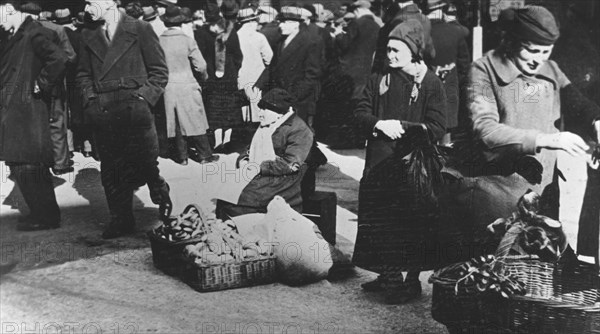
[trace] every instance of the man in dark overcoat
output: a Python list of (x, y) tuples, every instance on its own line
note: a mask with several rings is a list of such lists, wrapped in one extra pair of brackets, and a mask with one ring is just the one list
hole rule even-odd
[(53, 155), (49, 121), (51, 94), (59, 83), (65, 70), (66, 54), (50, 40), (50, 33), (30, 16), (39, 14), (41, 7), (30, 6), (23, 11), (21, 3), (15, 0), (3, 0), (0, 4), (0, 12), (4, 13), (0, 24), (5, 30), (11, 32), (9, 38), (0, 48), (0, 160), (5, 161), (10, 168), (12, 178), (20, 189), (25, 201), (29, 207), (31, 214), (18, 225), (16, 229), (29, 231), (56, 228), (60, 226), (60, 212), (53, 189), (52, 178), (48, 170), (53, 164)]
[(160, 46), (158, 38), (149, 24), (128, 16), (117, 8), (116, 2), (109, 0), (88, 0), (85, 10), (95, 22), (104, 20), (104, 24), (83, 28), (79, 57), (77, 81), (82, 90), (84, 111), (93, 126), (101, 161), (101, 177), (111, 216), (110, 224), (101, 236), (106, 239), (132, 233), (135, 225), (132, 209), (133, 195), (135, 188), (147, 183), (153, 203), (160, 205), (160, 215), (168, 214), (172, 205), (169, 196), (169, 186), (159, 174), (157, 159), (158, 155), (158, 141), (151, 108), (158, 100), (163, 93), (168, 79), (168, 71), (163, 50)]
[(462, 28), (458, 25), (443, 21), (443, 10), (448, 4), (443, 0), (428, 0), (427, 5), (428, 16), (431, 22), (431, 35), (436, 52), (435, 56), (428, 64), (431, 69), (440, 79), (444, 84), (447, 100), (447, 120), (446, 127), (447, 133), (440, 143), (446, 145), (451, 142), (450, 131), (458, 127), (459, 123), (459, 103), (460, 89), (466, 80), (470, 64), (470, 56), (466, 38), (467, 36)]
[(283, 7), (280, 14), (280, 28), (283, 36), (274, 51), (274, 56), (270, 65), (257, 81), (255, 86), (262, 91), (266, 92), (273, 88), (281, 88), (289, 92), (296, 100), (294, 108), (300, 117), (311, 126), (309, 118), (315, 115), (315, 104), (318, 97), (318, 86), (322, 71), (321, 60), (324, 47), (320, 41), (313, 38), (311, 33), (306, 29), (300, 29), (300, 24), (303, 20), (300, 7)]

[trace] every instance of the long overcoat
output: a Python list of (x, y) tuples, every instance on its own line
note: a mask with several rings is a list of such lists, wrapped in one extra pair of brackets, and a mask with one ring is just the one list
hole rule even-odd
[(169, 69), (169, 77), (164, 96), (167, 125), (167, 134), (169, 138), (176, 137), (176, 126), (178, 122), (183, 136), (189, 136), (204, 135), (208, 128), (208, 124), (200, 87), (194, 76), (192, 69), (206, 80), (206, 63), (199, 50), (196, 41), (188, 36), (180, 29), (168, 29), (159, 37), (161, 46), (165, 52), (166, 61)]
[(443, 67), (454, 63), (454, 68), (447, 74), (443, 81), (446, 91), (448, 111), (447, 129), (451, 129), (457, 127), (459, 118), (459, 103), (460, 89), (465, 82), (470, 63), (470, 57), (466, 39), (467, 35), (460, 26), (439, 20), (431, 20), (431, 35), (436, 51), (436, 56), (432, 59), (428, 65), (432, 68)]
[(406, 155), (411, 152), (413, 143), (421, 137), (403, 137), (395, 142), (373, 129), (379, 120), (398, 120), (402, 122), (421, 123), (426, 125), (432, 142), (438, 140), (445, 133), (446, 113), (446, 100), (443, 84), (431, 71), (427, 72), (421, 83), (420, 91), (415, 102), (410, 102), (414, 84), (412, 78), (400, 70), (394, 70), (388, 74), (372, 74), (357, 104), (355, 111), (355, 117), (368, 140), (364, 171), (359, 190), (358, 231), (353, 261), (358, 266), (380, 273), (392, 271), (423, 270), (430, 269), (440, 262), (436, 245), (437, 207), (429, 201), (424, 202), (418, 201), (421, 197), (409, 173)]
[[(142, 128), (154, 127), (154, 121), (149, 108), (128, 108), (128, 104), (138, 96), (142, 96), (147, 103), (154, 106), (163, 93), (168, 80), (168, 71), (165, 60), (164, 53), (152, 28), (148, 23), (123, 15), (112, 40), (109, 44), (104, 35), (104, 28), (100, 26), (82, 29), (82, 39), (79, 54), (77, 81), (83, 93), (84, 112), (89, 118), (95, 127), (122, 127), (126, 128), (132, 125)], [(156, 43), (143, 43), (153, 39)]]
[(284, 40), (280, 41), (274, 53), (273, 61), (270, 66), (266, 69), (258, 80), (256, 86), (264, 92), (274, 88), (282, 88), (289, 92), (296, 99), (294, 106), (298, 116), (304, 120), (307, 120), (308, 116), (315, 114), (319, 90), (319, 82), (322, 71), (322, 62), (323, 45), (321, 41), (313, 38), (311, 33), (305, 29), (301, 29), (298, 33), (289, 43), (284, 49)]
[(49, 163), (53, 161), (49, 129), (49, 101), (44, 101), (38, 94), (34, 94), (34, 86), (36, 82), (44, 95), (52, 91), (57, 83), (63, 76), (65, 70), (66, 56), (62, 50), (50, 40), (50, 31), (28, 17), (13, 36), (4, 44), (0, 50), (0, 160), (9, 162), (28, 163)]

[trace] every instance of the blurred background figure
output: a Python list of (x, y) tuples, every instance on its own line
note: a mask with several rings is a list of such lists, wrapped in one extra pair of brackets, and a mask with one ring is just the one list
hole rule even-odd
[(192, 156), (193, 160), (203, 163), (212, 162), (218, 160), (218, 156), (212, 155), (212, 150), (206, 134), (208, 123), (199, 84), (196, 80), (192, 71), (196, 72), (201, 79), (206, 80), (208, 75), (206, 71), (206, 63), (194, 39), (186, 35), (182, 28), (183, 23), (192, 20), (177, 6), (170, 6), (161, 17), (167, 29), (159, 38), (160, 44), (164, 51), (169, 74), (169, 78), (165, 90), (164, 99), (168, 138), (176, 138), (175, 152), (173, 152), (176, 161), (183, 165), (188, 165), (188, 151)]
[(259, 6), (257, 10), (259, 14), (258, 23), (258, 31), (265, 35), (271, 47), (271, 49), (275, 51), (275, 49), (281, 37), (280, 29), (276, 20), (278, 13), (274, 8), (267, 6)]
[[(458, 25), (444, 21), (444, 11), (448, 5), (446, 1), (442, 0), (427, 0), (426, 11), (431, 23), (431, 35), (436, 52), (435, 56), (428, 64), (432, 70), (444, 84), (447, 101), (447, 113), (446, 134), (442, 139), (440, 145), (451, 145), (451, 131), (455, 131), (459, 124), (459, 105), (460, 89), (465, 83), (471, 61), (465, 33)], [(466, 118), (465, 114), (462, 118)]]
[(245, 122), (259, 122), (258, 115), (258, 105), (259, 97), (253, 88), (259, 77), (265, 69), (271, 62), (273, 56), (273, 52), (265, 36), (257, 31), (258, 27), (258, 13), (251, 8), (246, 8), (239, 11), (237, 20), (240, 26), (237, 32), (243, 57), (242, 65), (239, 71), (238, 89), (244, 90), (249, 104), (242, 107), (242, 115)]
[(151, 24), (152, 27), (157, 36), (160, 36), (166, 29), (166, 28), (163, 22), (159, 17), (159, 12), (157, 7), (152, 0), (143, 0), (142, 6), (143, 12), (143, 20)]

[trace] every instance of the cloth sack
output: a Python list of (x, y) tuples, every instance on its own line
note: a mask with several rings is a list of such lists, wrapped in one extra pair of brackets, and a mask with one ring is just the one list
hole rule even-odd
[(273, 251), (276, 257), (276, 264), (279, 280), (287, 285), (300, 285), (315, 282), (326, 278), (333, 263), (329, 244), (323, 238), (318, 228), (314, 223), (291, 208), (282, 197), (276, 196), (268, 205), (264, 223), (273, 229)]

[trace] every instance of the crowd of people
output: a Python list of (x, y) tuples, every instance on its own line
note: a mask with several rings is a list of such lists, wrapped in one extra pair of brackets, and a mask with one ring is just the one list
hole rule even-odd
[[(432, 237), (426, 229), (415, 235), (405, 233), (407, 226), (426, 227), (439, 220), (458, 226), (483, 224), (509, 215), (518, 197), (529, 187), (543, 194), (549, 217), (558, 216), (556, 150), (583, 156), (589, 148), (581, 135), (597, 141), (600, 130), (600, 109), (578, 92), (549, 56), (560, 32), (552, 13), (540, 6), (504, 11), (500, 18), (505, 33), (499, 46), (471, 64), (468, 42), (469, 30), (456, 21), (456, 8), (445, 0), (427, 0), (422, 7), (410, 0), (383, 1), (382, 12), (375, 15), (368, 0), (360, 0), (331, 11), (320, 4), (284, 6), (279, 10), (253, 2), (209, 1), (202, 9), (177, 7), (177, 0), (87, 0), (84, 12), (71, 16), (67, 7), (48, 14), (39, 0), (0, 0), (0, 6), (7, 19), (1, 23), (5, 31), (1, 51), (0, 79), (2, 83), (0, 159), (6, 162), (31, 211), (16, 228), (27, 231), (60, 227), (60, 215), (49, 172), (59, 175), (73, 170), (71, 155), (74, 150), (101, 160), (101, 175), (111, 217), (103, 238), (115, 238), (135, 231), (132, 200), (135, 189), (146, 184), (162, 216), (171, 213), (170, 187), (160, 174), (157, 160), (160, 155), (186, 166), (189, 158), (202, 164), (218, 161), (218, 154), (239, 151), (238, 168), (258, 164), (257, 177), (220, 205), (230, 215), (265, 211), (269, 200), (278, 194), (300, 212), (303, 199), (315, 189), (315, 170), (327, 160), (315, 145), (318, 137), (330, 140), (333, 132), (355, 147), (366, 148), (366, 161), (359, 193), (358, 233), (354, 263), (379, 273), (379, 278), (362, 286), (367, 291), (387, 290), (386, 301), (394, 304), (408, 301), (421, 294), (419, 272), (440, 264), (406, 254), (406, 243), (421, 243)], [(410, 153), (435, 144), (451, 152), (444, 176), (463, 181), (437, 185), (431, 163), (421, 166), (425, 179), (414, 173), (419, 158)], [(554, 125), (564, 115), (564, 127)], [(569, 132), (575, 124), (583, 133)], [(469, 140), (461, 141), (466, 130)]]

